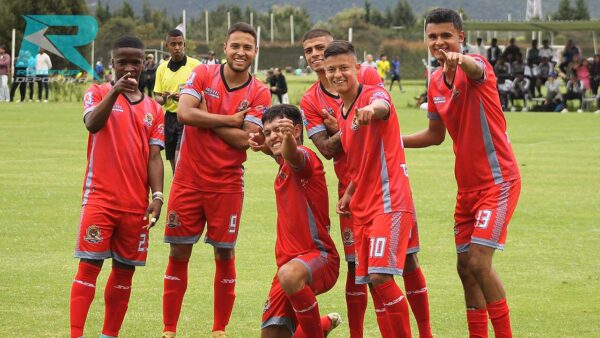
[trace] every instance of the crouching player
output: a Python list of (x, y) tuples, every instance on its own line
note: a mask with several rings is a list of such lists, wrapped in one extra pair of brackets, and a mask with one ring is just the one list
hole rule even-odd
[(400, 130), (395, 109), (388, 92), (384, 88), (360, 84), (357, 77), (359, 67), (354, 49), (350, 42), (337, 40), (330, 43), (324, 52), (326, 77), (343, 101), (337, 116), (342, 146), (347, 158), (350, 185), (338, 203), (337, 210), (340, 214), (353, 213), (356, 254), (356, 283), (369, 283), (375, 307), (386, 310), (380, 312), (387, 318), (388, 329), (382, 329), (382, 335), (396, 337), (411, 337), (411, 332), (407, 300), (394, 279), (394, 275), (402, 275), (411, 232), (416, 232), (416, 221), (410, 187), (407, 174), (404, 153), (400, 138)]
[[(143, 94), (138, 88), (139, 79), (143, 68), (144, 47), (141, 41), (134, 37), (122, 37), (114, 43), (112, 64), (118, 80), (114, 83), (93, 84), (84, 96), (84, 122), (89, 133), (87, 153), (87, 168), (84, 184), (81, 216), (75, 254), (80, 260), (79, 267), (71, 288), (70, 307), (71, 337), (82, 337), (88, 311), (95, 295), (97, 277), (106, 258), (112, 258), (112, 269), (104, 291), (105, 317), (101, 337), (117, 337), (128, 307), (135, 266), (145, 265), (148, 245), (148, 230), (159, 217), (163, 201), (163, 163), (160, 152), (164, 145), (163, 111), (157, 103)], [(151, 188), (153, 199), (149, 206), (149, 188)]]
[[(303, 337), (314, 338), (323, 337), (340, 323), (339, 313), (320, 318), (318, 304), (315, 296), (331, 289), (336, 282), (339, 274), (339, 256), (329, 233), (328, 196), (323, 165), (315, 153), (302, 145), (303, 120), (300, 111), (294, 106), (285, 104), (272, 107), (264, 113), (262, 120), (264, 127), (264, 142), (268, 150), (280, 165), (275, 184), (277, 211), (277, 236), (275, 252), (278, 271), (273, 280), (262, 318), (262, 337)], [(250, 144), (257, 147), (257, 134), (251, 134)]]

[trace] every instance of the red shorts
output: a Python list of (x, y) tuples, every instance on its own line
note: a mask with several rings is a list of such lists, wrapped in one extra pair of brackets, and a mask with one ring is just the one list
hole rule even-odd
[(455, 218), (455, 224), (454, 229), (457, 254), (467, 252), (471, 243), (482, 245), (501, 250), (503, 250), (507, 234), (508, 225), (517, 204), (520, 193), (521, 185), (521, 180), (518, 179), (506, 182), (481, 190), (469, 192), (459, 192), (457, 195), (457, 200), (454, 218)]
[(386, 214), (382, 214), (374, 218), (371, 223), (365, 224), (355, 224), (354, 228), (356, 236), (356, 284), (364, 284), (369, 283), (369, 274), (374, 273), (396, 275), (402, 275), (412, 229), (415, 228), (416, 221), (413, 213), (396, 212)]
[(148, 221), (143, 220), (144, 214), (130, 213), (93, 205), (82, 206), (81, 217), (75, 251), (75, 257), (83, 259), (102, 260), (111, 257), (118, 262), (129, 265), (140, 266), (145, 265), (147, 255), (149, 234), (148, 230), (144, 229)]
[[(339, 275), (339, 257), (332, 255), (323, 257), (321, 252), (312, 252), (293, 259), (302, 263), (309, 269), (309, 285), (316, 295), (323, 293), (331, 289), (335, 284)], [(268, 298), (264, 306), (261, 329), (271, 326), (276, 325), (286, 326), (293, 335), (297, 326), (297, 322), (294, 310), (285, 293), (282, 288), (276, 275), (273, 279)]]
[(196, 244), (204, 231), (205, 225), (209, 224), (205, 238), (205, 242), (219, 248), (234, 248), (238, 233), (243, 201), (243, 192), (237, 193), (226, 193), (204, 192), (173, 183), (171, 190), (166, 221), (164, 242), (168, 243), (181, 244)]

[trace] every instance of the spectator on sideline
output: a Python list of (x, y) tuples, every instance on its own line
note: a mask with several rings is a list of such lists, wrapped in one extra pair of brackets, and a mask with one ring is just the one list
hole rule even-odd
[(203, 64), (211, 65), (215, 64), (219, 64), (221, 63), (219, 59), (215, 58), (216, 53), (212, 50), (211, 49), (208, 53), (208, 54), (207, 58), (202, 59), (201, 62)]
[(490, 47), (487, 50), (487, 58), (490, 63), (494, 68), (496, 64), (496, 63), (501, 55), (501, 53), (500, 49), (497, 44), (497, 38), (492, 38)]
[(580, 63), (576, 69), (576, 73), (578, 78), (582, 81), (585, 93), (586, 92), (591, 90), (590, 75), (590, 68), (589, 61), (585, 58), (582, 59)]
[(377, 70), (381, 78), (385, 81), (386, 75), (389, 73), (391, 68), (390, 63), (387, 59), (387, 56), (384, 54), (380, 54), (380, 59), (376, 61), (377, 66)]
[(542, 111), (552, 112), (561, 111), (564, 107), (563, 99), (562, 95), (560, 91), (560, 83), (557, 79), (557, 74), (553, 72), (549, 74), (549, 76), (545, 84), (546, 90), (546, 96), (544, 104)]
[(483, 43), (483, 39), (480, 37), (478, 37), (477, 40), (477, 45), (473, 47), (473, 54), (478, 54), (485, 57), (486, 55), (486, 48), (484, 44)]
[(553, 59), (554, 53), (552, 49), (549, 45), (549, 41), (546, 39), (542, 41), (542, 48), (540, 48), (539, 53), (540, 61), (541, 59), (541, 58), (545, 57), (551, 62), (553, 62)]
[(527, 58), (527, 63), (529, 67), (533, 67), (533, 65), (538, 64), (540, 60), (540, 56), (539, 54), (540, 50), (538, 48), (538, 40), (534, 39), (531, 42), (531, 48), (527, 51), (526, 60)]
[(27, 55), (28, 52), (20, 52), (15, 61), (13, 79), (10, 90), (10, 101), (14, 102), (14, 98), (15, 94), (17, 88), (19, 88), (20, 98), (20, 102), (24, 102), (26, 94), (26, 74), (28, 62)]
[(511, 106), (512, 106), (511, 111), (517, 111), (515, 106), (514, 101), (519, 99), (523, 100), (522, 112), (526, 112), (528, 109), (527, 100), (529, 93), (530, 80), (525, 77), (523, 73), (518, 73), (513, 81), (509, 95)]
[(153, 92), (155, 84), (156, 77), (156, 73), (158, 66), (155, 61), (153, 54), (147, 54), (143, 72), (140, 83), (141, 86), (140, 89), (143, 94), (145, 88), (146, 89), (149, 97), (153, 97)]
[(268, 82), (270, 89), (271, 94), (276, 97), (276, 104), (290, 103), (285, 101), (290, 101), (287, 98), (287, 90), (288, 92), (287, 83), (285, 77), (278, 66), (273, 71), (273, 76), (270, 77)]
[(98, 77), (99, 81), (103, 81), (104, 80), (105, 72), (104, 67), (101, 60), (98, 60), (95, 66), (95, 71)]
[[(45, 52), (44, 48), (40, 48), (38, 54), (35, 59), (35, 79), (38, 84), (37, 86), (38, 90), (38, 97), (36, 102), (40, 102), (42, 99), (42, 87), (45, 92), (45, 97), (44, 102), (47, 103), (49, 94), (49, 85), (48, 80), (49, 71), (52, 67), (52, 63), (49, 56)], [(30, 94), (32, 95), (32, 91)]]
[(509, 44), (505, 49), (503, 55), (505, 58), (507, 62), (512, 63), (516, 58), (517, 54), (521, 54), (520, 48), (516, 45), (516, 41), (513, 37), (509, 40)]
[(474, 48), (470, 45), (468, 44), (466, 39), (464, 39), (461, 47), (462, 49), (462, 54), (472, 54), (474, 50)]
[[(591, 89), (594, 96), (598, 96), (598, 88), (600, 85), (600, 54), (596, 54), (593, 58), (593, 61), (590, 67), (590, 79)], [(600, 106), (597, 106), (598, 109), (600, 109)]]
[(536, 83), (535, 86), (538, 92), (540, 98), (542, 95), (541, 88), (546, 82), (550, 74), (557, 75), (557, 74), (553, 72), (553, 68), (551, 63), (549, 63), (549, 59), (545, 56), (541, 56), (541, 63), (534, 68), (533, 73), (536, 79)]
[(504, 56), (500, 56), (495, 66), (494, 67), (494, 71), (499, 81), (503, 79), (512, 79), (511, 72), (511, 65), (505, 60)]
[(391, 64), (391, 78), (390, 89), (389, 91), (391, 92), (393, 84), (396, 80), (398, 83), (398, 85), (401, 92), (404, 92), (403, 88), (402, 88), (400, 72), (400, 64), (399, 57), (395, 56), (392, 61)]
[[(575, 100), (579, 100), (579, 107), (576, 112), (580, 113), (583, 112), (582, 107), (584, 91), (583, 82), (579, 79), (575, 73), (571, 75), (570, 79), (567, 83), (566, 88), (566, 92), (563, 96), (565, 105), (567, 105), (568, 101)], [(566, 106), (565, 107), (562, 112), (565, 113), (569, 111)]]
[(366, 59), (361, 65), (364, 67), (371, 67), (377, 70), (377, 63), (375, 62), (372, 54), (367, 54)]
[(11, 59), (10, 55), (6, 52), (6, 46), (0, 44), (0, 102), (5, 101), (10, 103), (10, 95), (8, 85), (8, 79), (10, 75), (11, 67)]

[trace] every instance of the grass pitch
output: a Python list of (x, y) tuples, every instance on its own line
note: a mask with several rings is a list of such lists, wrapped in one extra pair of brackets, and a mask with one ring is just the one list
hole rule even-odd
[[(600, 210), (600, 116), (590, 114), (507, 113), (509, 132), (523, 178), (522, 194), (511, 224), (505, 252), (496, 254), (495, 267), (503, 279), (508, 297), (515, 337), (600, 337)], [(27, 337), (66, 337), (69, 333), (69, 291), (78, 262), (72, 256), (79, 217), (87, 137), (81, 118), (81, 104), (0, 104), (0, 301), (0, 336)], [(452, 220), (456, 188), (453, 171), (454, 158), (449, 137), (442, 146), (406, 152), (420, 227), (421, 245), (420, 261), (428, 281), (433, 334), (439, 337), (463, 337), (467, 335), (462, 290), (455, 268)], [(246, 196), (237, 251), (238, 282), (236, 304), (228, 330), (231, 337), (258, 337), (262, 310), (275, 269), (274, 252), (276, 210), (274, 202), (273, 182), (277, 167), (271, 158), (250, 152), (246, 173)], [(166, 205), (161, 222), (152, 232), (147, 266), (137, 270), (130, 306), (121, 333), (122, 337), (158, 337), (162, 328), (162, 285), (169, 247), (161, 241)], [(180, 337), (208, 337), (212, 323), (212, 283), (214, 267), (211, 246), (198, 243), (190, 264), (189, 286), (184, 303), (178, 331)], [(406, 83), (402, 95), (396, 88), (392, 91), (403, 133), (413, 132), (427, 126), (425, 112), (407, 106), (424, 88), (422, 83)], [(103, 291), (110, 265), (108, 261), (99, 278), (96, 296), (88, 317), (86, 335), (92, 338), (100, 333), (103, 316)], [(321, 313), (340, 312), (345, 320), (344, 288), (346, 267), (342, 264), (340, 279), (333, 290), (319, 297)], [(336, 183), (331, 161), (325, 163), (329, 188), (333, 239), (340, 243), (339, 227), (334, 212)], [(296, 102), (314, 79), (289, 77), (291, 102)], [(379, 336), (371, 303), (365, 319), (365, 337)], [(348, 337), (347, 324), (342, 324), (329, 337)], [(172, 175), (166, 169), (165, 192), (167, 197)]]

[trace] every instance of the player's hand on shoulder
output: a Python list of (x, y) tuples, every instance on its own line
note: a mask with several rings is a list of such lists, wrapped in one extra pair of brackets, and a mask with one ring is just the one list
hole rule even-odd
[(131, 73), (128, 72), (122, 77), (114, 84), (113, 89), (114, 90), (118, 93), (126, 94), (127, 93), (132, 93), (136, 92), (138, 86), (138, 82), (133, 78), (132, 79)]
[(323, 122), (326, 128), (329, 135), (333, 135), (339, 131), (339, 126), (336, 118), (325, 109), (322, 109), (322, 112)]
[(359, 125), (369, 125), (375, 113), (373, 108), (369, 105), (361, 108), (355, 108), (355, 110), (354, 121)]

